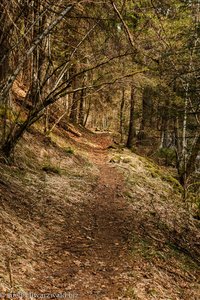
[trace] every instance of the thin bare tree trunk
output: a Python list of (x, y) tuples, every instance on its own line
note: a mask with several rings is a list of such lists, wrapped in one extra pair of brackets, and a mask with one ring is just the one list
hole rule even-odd
[(79, 103), (80, 101), (79, 112), (79, 124), (84, 125), (84, 113), (85, 115), (84, 108), (84, 101), (86, 93), (86, 90), (84, 88), (86, 81), (86, 74), (83, 79), (82, 84), (83, 89), (81, 91), (80, 95), (80, 99)]
[(85, 127), (87, 123), (89, 116), (91, 108), (91, 99), (89, 99), (89, 101), (88, 108), (86, 113), (84, 122), (83, 126)]
[(127, 144), (127, 146), (130, 150), (133, 147), (135, 138), (136, 137), (135, 122), (134, 118), (136, 117), (134, 116), (135, 110), (135, 87), (133, 86), (131, 86), (131, 90), (130, 105), (130, 113), (129, 128)]
[(125, 90), (123, 86), (122, 91), (122, 95), (120, 107), (120, 129), (121, 141), (122, 144), (123, 140), (123, 130), (124, 132), (123, 127), (124, 123), (123, 119), (124, 117), (124, 113), (125, 97)]

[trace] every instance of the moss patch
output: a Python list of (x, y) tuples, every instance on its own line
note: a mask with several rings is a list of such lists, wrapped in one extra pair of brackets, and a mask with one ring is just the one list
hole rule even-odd
[(61, 171), (60, 167), (51, 165), (44, 165), (42, 168), (42, 170), (48, 173), (52, 173), (57, 174), (61, 176), (62, 171)]
[(162, 180), (167, 182), (170, 183), (177, 192), (182, 193), (183, 191), (183, 189), (181, 185), (177, 179), (172, 176), (169, 172), (169, 171), (161, 169), (158, 165), (154, 164), (153, 162), (146, 158), (142, 158), (141, 156), (140, 160), (144, 163), (144, 166), (146, 169), (150, 174), (153, 178), (158, 178), (158, 177), (162, 179)]

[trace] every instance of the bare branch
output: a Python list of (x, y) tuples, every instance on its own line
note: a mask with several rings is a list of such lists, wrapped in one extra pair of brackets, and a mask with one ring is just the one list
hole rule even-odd
[(75, 5), (70, 5), (61, 12), (57, 18), (53, 21), (52, 22), (36, 39), (35, 41), (27, 52), (25, 56), (22, 58), (17, 67), (11, 76), (8, 80), (4, 87), (2, 91), (1, 90), (0, 102), (5, 98), (13, 84), (17, 76), (23, 67), (24, 64), (28, 58), (33, 52), (35, 49), (40, 43), (44, 38), (44, 37), (48, 35), (52, 30), (64, 17), (74, 6)]

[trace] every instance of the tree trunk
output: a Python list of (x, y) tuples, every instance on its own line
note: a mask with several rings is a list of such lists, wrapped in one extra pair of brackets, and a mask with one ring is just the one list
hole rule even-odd
[[(74, 93), (73, 91), (72, 102), (71, 109), (69, 117), (70, 122), (75, 123), (77, 123), (78, 119), (78, 115), (79, 97), (80, 92), (79, 91), (75, 91)], [(73, 90), (76, 90), (79, 86), (79, 80), (78, 78), (74, 78), (73, 83), (72, 81), (72, 86)], [(78, 66), (77, 64), (72, 67), (70, 74), (72, 77), (78, 70)]]
[(87, 123), (89, 116), (91, 108), (91, 101), (92, 103), (91, 98), (89, 98), (88, 103), (88, 107), (86, 113), (86, 114), (83, 125), (85, 127)]
[(73, 95), (72, 104), (71, 109), (70, 116), (69, 118), (72, 123), (77, 123), (78, 111), (78, 92), (74, 92)]
[(48, 106), (45, 110), (44, 119), (44, 134), (47, 134), (49, 131), (49, 108)]
[(174, 145), (177, 150), (177, 153), (180, 153), (180, 145), (179, 130), (179, 120), (177, 116), (174, 120)]
[(0, 82), (3, 83), (9, 70), (9, 63), (8, 59), (6, 55), (8, 51), (9, 44), (8, 43), (7, 37), (4, 36), (4, 32), (0, 29), (0, 50), (1, 48), (0, 57)]
[(9, 160), (10, 160), (13, 153), (15, 147), (19, 139), (20, 139), (27, 128), (28, 126), (29, 128), (29, 120), (25, 121), (22, 126), (18, 127), (10, 133), (7, 137), (5, 141), (1, 147), (1, 151), (5, 157)]
[(132, 85), (131, 90), (130, 107), (130, 115), (129, 128), (127, 144), (126, 146), (130, 149), (133, 147), (135, 138), (136, 137), (135, 122), (134, 118), (135, 106), (135, 89)]
[(80, 95), (80, 99), (79, 114), (79, 124), (84, 125), (84, 113), (85, 115), (84, 106), (84, 99), (86, 92), (85, 88), (84, 90), (85, 81), (85, 77), (84, 75), (83, 84), (82, 82), (82, 86), (83, 90), (82, 88)]
[(195, 138), (192, 146), (187, 156), (187, 160), (185, 162), (185, 157), (181, 157), (183, 161), (179, 164), (180, 166), (179, 168), (180, 182), (184, 187), (188, 178), (195, 169), (195, 165), (196, 159), (200, 150), (200, 133), (198, 132)]
[(142, 130), (144, 130), (146, 126), (147, 126), (151, 125), (152, 115), (152, 92), (151, 88), (147, 86), (147, 87), (144, 88), (142, 102), (142, 120), (141, 124)]
[(151, 125), (152, 117), (152, 109), (153, 111), (152, 102), (152, 91), (150, 87), (148, 86), (146, 86), (143, 91), (142, 104), (142, 116), (139, 133), (138, 134), (138, 140), (144, 140), (146, 137), (146, 132), (145, 134), (146, 127)]
[(121, 142), (123, 142), (123, 122), (124, 124), (123, 120), (123, 116), (125, 101), (125, 90), (123, 87), (122, 91), (122, 95), (120, 109), (120, 128)]
[(164, 148), (168, 148), (169, 144), (169, 140), (168, 127), (168, 116), (163, 114), (162, 118), (161, 133), (160, 149)]
[(14, 126), (6, 138), (6, 139), (2, 145), (1, 146), (1, 151), (6, 158), (10, 159), (11, 156), (17, 143), (27, 129), (28, 128), (34, 123), (42, 117), (44, 113), (44, 110), (39, 109), (34, 111), (29, 115), (22, 125), (18, 126), (20, 125), (15, 124)]

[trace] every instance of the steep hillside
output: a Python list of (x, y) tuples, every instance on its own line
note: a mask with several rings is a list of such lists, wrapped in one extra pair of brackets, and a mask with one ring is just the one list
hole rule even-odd
[[(0, 163), (1, 175), (0, 181), (1, 201), (0, 217), (1, 221), (0, 244), (0, 291), (6, 300), (7, 293), (35, 293), (35, 298), (47, 292), (46, 299), (55, 299), (60, 292), (67, 299), (121, 299), (192, 300), (199, 299), (198, 271), (199, 257), (198, 221), (193, 219), (187, 211), (181, 196), (181, 186), (167, 169), (160, 168), (151, 161), (141, 157), (127, 150), (113, 149), (111, 135), (103, 133), (97, 134), (78, 128), (69, 132), (57, 128), (49, 138), (43, 136), (38, 125), (26, 134), (16, 150), (16, 162), (11, 166)], [(20, 295), (16, 294), (14, 299), (20, 299)]]

